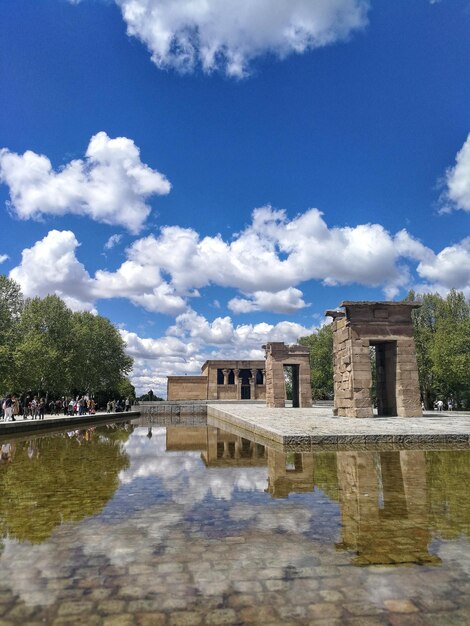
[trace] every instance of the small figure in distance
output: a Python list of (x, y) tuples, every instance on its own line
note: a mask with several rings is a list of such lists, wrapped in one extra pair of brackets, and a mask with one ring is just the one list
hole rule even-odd
[(440, 412), (442, 412), (444, 408), (444, 403), (440, 398), (437, 402), (437, 410)]

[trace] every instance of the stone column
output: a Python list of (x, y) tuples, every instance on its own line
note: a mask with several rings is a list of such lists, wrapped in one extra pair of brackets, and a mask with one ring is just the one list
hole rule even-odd
[(408, 339), (401, 339), (397, 341), (396, 391), (397, 411), (397, 416), (408, 417), (422, 416), (418, 371), (414, 339), (412, 337)]
[(262, 369), (262, 384), (265, 385), (266, 383), (266, 369)]
[(223, 381), (224, 386), (228, 385), (228, 378), (230, 371), (229, 369), (225, 368), (223, 370), (222, 368), (223, 377), (224, 383)]
[(234, 375), (234, 380), (236, 387), (236, 396), (237, 400), (241, 400), (241, 381), (239, 377), (239, 371), (238, 367), (233, 369)]
[(256, 400), (256, 385), (257, 369), (253, 368), (255, 369), (251, 369), (250, 388), (250, 396), (252, 400)]
[(231, 458), (231, 456), (229, 446), (229, 442), (225, 441), (223, 443), (223, 453), (222, 458), (226, 459)]

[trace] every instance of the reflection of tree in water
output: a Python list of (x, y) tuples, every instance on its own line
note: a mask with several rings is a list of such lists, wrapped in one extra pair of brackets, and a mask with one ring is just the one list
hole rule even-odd
[(462, 450), (427, 452), (426, 456), (428, 495), (431, 523), (434, 530), (446, 539), (452, 539), (464, 534), (470, 538), (470, 500), (467, 496), (470, 482), (470, 452)]
[(93, 431), (82, 431), (72, 436), (64, 434), (21, 441), (17, 441), (13, 463), (0, 467), (0, 532), (2, 537), (8, 536), (21, 541), (27, 540), (33, 543), (40, 543), (50, 536), (55, 527), (65, 522), (75, 522), (101, 511), (112, 496), (119, 484), (118, 473), (129, 466), (129, 459), (123, 448), (123, 442), (127, 440), (131, 431), (120, 426), (116, 428), (100, 427)]

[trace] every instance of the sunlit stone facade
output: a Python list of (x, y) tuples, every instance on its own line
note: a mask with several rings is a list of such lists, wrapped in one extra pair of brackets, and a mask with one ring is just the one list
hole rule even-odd
[(371, 393), (373, 382), (373, 373), (371, 363), (371, 350), (375, 350), (376, 372), (377, 412), (379, 416), (392, 416), (413, 417), (422, 415), (415, 345), (413, 334), (412, 310), (420, 306), (416, 303), (392, 302), (347, 302), (341, 304), (345, 311), (326, 311), (333, 319), (334, 393), (334, 413), (339, 416), (358, 417), (373, 417), (373, 409)]
[(266, 399), (265, 386), (265, 362), (261, 360), (207, 360), (202, 367), (200, 376), (169, 376), (167, 383), (167, 399), (176, 401), (181, 400), (262, 400)]

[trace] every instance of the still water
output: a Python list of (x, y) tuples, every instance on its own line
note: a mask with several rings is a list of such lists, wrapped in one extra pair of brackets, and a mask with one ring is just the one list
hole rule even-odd
[(470, 624), (470, 451), (364, 451), (289, 453), (269, 448), (206, 425), (144, 426), (142, 421), (1, 442), (0, 481), (0, 626), (29, 624), (126, 626), (260, 624), (437, 625)]

